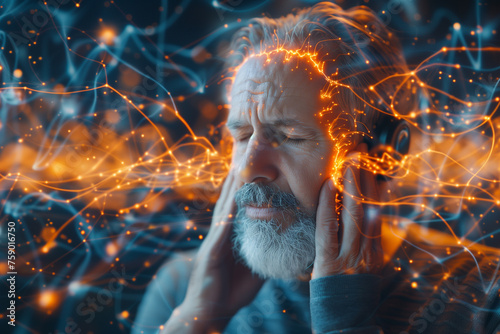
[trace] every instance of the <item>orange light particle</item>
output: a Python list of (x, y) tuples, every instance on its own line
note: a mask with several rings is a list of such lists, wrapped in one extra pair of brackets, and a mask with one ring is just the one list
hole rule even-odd
[(109, 45), (113, 44), (116, 37), (116, 35), (115, 31), (110, 28), (105, 28), (101, 33), (99, 37), (99, 38), (101, 41), (102, 42), (108, 45)]
[(40, 294), (38, 301), (39, 306), (43, 308), (49, 308), (53, 307), (56, 303), (57, 299), (57, 294), (53, 291), (45, 291)]

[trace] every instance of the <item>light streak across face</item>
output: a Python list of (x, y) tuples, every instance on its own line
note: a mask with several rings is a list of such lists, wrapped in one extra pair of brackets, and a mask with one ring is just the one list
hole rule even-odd
[[(36, 277), (36, 293), (25, 295), (30, 307), (50, 314), (71, 303), (66, 295), (76, 296), (99, 284), (140, 289), (137, 279), (177, 247), (184, 248), (202, 239), (206, 228), (199, 218), (208, 215), (217, 195), (216, 191), (230, 168), (232, 140), (223, 133), (226, 104), (213, 102), (203, 94), (217, 86), (221, 76), (199, 74), (192, 64), (212, 65), (215, 42), (226, 36), (231, 27), (223, 24), (213, 33), (189, 45), (168, 44), (166, 36), (185, 8), (175, 8), (173, 19), (160, 14), (160, 21), (142, 28), (113, 1), (106, 2), (105, 9), (121, 15), (123, 26), (102, 18), (90, 29), (78, 27), (78, 16), (93, 4), (65, 2), (58, 12), (51, 3), (38, 7), (36, 16), (24, 5), (9, 1), (0, 7), (0, 17), (4, 22), (0, 28), (0, 159), (1, 225), (12, 219), (18, 222), (20, 276)], [(463, 21), (450, 25), (450, 38), (432, 55), (402, 73), (380, 77), (361, 94), (330, 68), (334, 61), (346, 55), (322, 59), (313, 45), (291, 48), (279, 43), (248, 57), (263, 57), (269, 61), (281, 55), (286, 63), (299, 59), (311, 65), (311, 72), (323, 78), (325, 85), (317, 97), (331, 102), (316, 114), (329, 128), (330, 137), (334, 144), (334, 162), (329, 172), (341, 189), (343, 168), (348, 153), (359, 140), (373, 136), (368, 124), (364, 123), (365, 110), (342, 110), (336, 102), (339, 94), (351, 93), (357, 101), (373, 110), (408, 122), (412, 131), (412, 147), (406, 156), (389, 151), (381, 155), (361, 154), (357, 167), (392, 178), (381, 199), (359, 198), (387, 213), (396, 213), (419, 224), (447, 231), (462, 252), (475, 243), (494, 244), (499, 237), (500, 184), (499, 107), (499, 71), (493, 65), (500, 54), (500, 48), (481, 45), (497, 33), (490, 25), (469, 28)], [(116, 314), (119, 323), (130, 327), (128, 311), (120, 308)], [(148, 260), (122, 262), (135, 250)], [(418, 97), (417, 107), (407, 110), (409, 96)], [(187, 102), (196, 100), (199, 111), (193, 116)], [(387, 96), (385, 88), (388, 83), (395, 87), (394, 94)], [(221, 4), (214, 1), (215, 13), (220, 13)], [(233, 27), (244, 25), (240, 19)]]

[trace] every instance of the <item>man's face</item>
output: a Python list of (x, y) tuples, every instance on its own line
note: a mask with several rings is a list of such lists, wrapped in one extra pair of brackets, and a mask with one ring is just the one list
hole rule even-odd
[(231, 92), (231, 106), (227, 125), (234, 139), (232, 165), (236, 170), (239, 183), (243, 185), (236, 197), (238, 212), (235, 228), (235, 245), (251, 269), (264, 277), (291, 278), (308, 273), (307, 268), (314, 259), (314, 241), (315, 215), (320, 189), (331, 168), (334, 146), (328, 132), (328, 122), (318, 115), (329, 103), (321, 99), (321, 91), (325, 86), (326, 81), (309, 62), (297, 58), (284, 62), (279, 53), (268, 62), (265, 57), (254, 57), (246, 61), (237, 72)]
[[(320, 187), (329, 174), (334, 147), (328, 133), (328, 122), (318, 115), (329, 103), (319, 98), (326, 81), (309, 62), (295, 58), (284, 63), (279, 54), (266, 63), (266, 57), (257, 57), (247, 60), (237, 73), (231, 92), (231, 106), (227, 125), (234, 139), (232, 166), (237, 169), (239, 178), (242, 183), (260, 183), (274, 186), (287, 193), (291, 193), (298, 199), (301, 209), (310, 214), (315, 214)], [(278, 218), (277, 213), (270, 210), (261, 210), (250, 208), (247, 214), (259, 218)]]

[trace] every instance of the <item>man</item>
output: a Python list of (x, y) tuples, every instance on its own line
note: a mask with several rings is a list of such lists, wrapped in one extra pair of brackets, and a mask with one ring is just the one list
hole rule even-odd
[(376, 143), (382, 143), (395, 162), (404, 149), (404, 131), (396, 130), (385, 143), (380, 137), (381, 113), (405, 115), (402, 105), (396, 109), (383, 103), (396, 94), (397, 87), (389, 78), (404, 75), (406, 68), (396, 39), (366, 7), (358, 7), (345, 11), (332, 3), (322, 3), (280, 19), (257, 19), (235, 34), (228, 69), (234, 73), (228, 92), (231, 106), (227, 126), (234, 140), (232, 165), (215, 208), (209, 233), (198, 251), (176, 256), (163, 267), (149, 287), (134, 325), (135, 333), (216, 333), (344, 333), (497, 333), (500, 329), (498, 262), (499, 252), (493, 249), (465, 247), (446, 235), (426, 230), (400, 219), (381, 217), (380, 208), (387, 201), (373, 171), (385, 172), (372, 160)]

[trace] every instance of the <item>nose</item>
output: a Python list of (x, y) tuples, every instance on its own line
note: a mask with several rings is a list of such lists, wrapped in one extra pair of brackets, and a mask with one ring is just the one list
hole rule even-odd
[(241, 180), (246, 183), (256, 182), (269, 183), (274, 181), (279, 176), (278, 159), (278, 152), (276, 143), (267, 135), (260, 133), (259, 135), (256, 131), (249, 140), (249, 141), (241, 159), (241, 163), (238, 170)]

